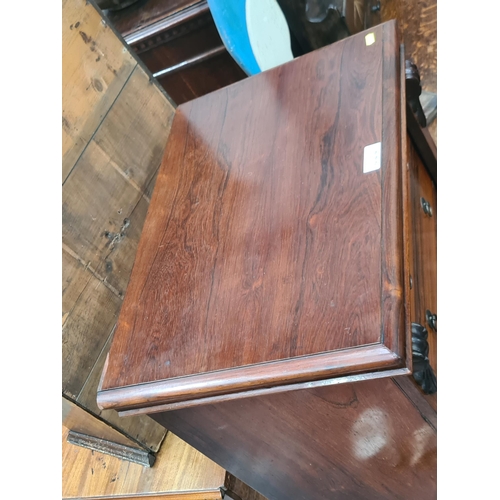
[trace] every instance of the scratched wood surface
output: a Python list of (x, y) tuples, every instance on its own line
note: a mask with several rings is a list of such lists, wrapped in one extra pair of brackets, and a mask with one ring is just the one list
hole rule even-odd
[[(382, 48), (386, 26), (373, 28), (377, 42), (367, 47), (363, 33), (179, 107), (174, 122), (144, 230), (132, 276), (113, 343), (103, 389), (267, 362), (377, 343), (381, 341), (381, 308), (386, 315), (390, 298), (381, 289), (382, 265), (387, 266), (397, 244), (394, 232), (382, 218), (382, 204), (388, 204), (393, 188), (388, 189), (382, 202), (381, 170), (363, 174), (363, 147), (383, 140), (384, 164), (397, 157), (395, 90), (387, 94), (386, 112), (392, 127), (382, 125)], [(392, 86), (399, 84), (396, 66), (383, 75)], [(399, 51), (393, 36), (387, 35), (393, 64)], [(387, 232), (386, 253), (382, 260), (380, 243), (382, 231)], [(396, 282), (386, 287), (401, 296)]]
[(91, 5), (83, 7), (81, 1), (62, 0), (62, 36), (63, 52), (62, 79), (63, 83), (62, 106), (63, 181), (68, 175), (101, 121), (112, 105), (136, 65), (136, 61), (128, 51), (124, 50), (121, 41), (109, 33), (110, 29), (101, 24), (101, 17)]
[(107, 418), (130, 438), (157, 451), (166, 431), (147, 417), (119, 419), (115, 412), (100, 413), (95, 401), (99, 374), (122, 303), (157, 173), (170, 128), (174, 108), (160, 88), (154, 84), (112, 30), (103, 23), (100, 15), (93, 5), (83, 0), (64, 0), (62, 7), (63, 51), (63, 100), (62, 273), (62, 384), (63, 394), (92, 413)]
[(224, 485), (225, 472), (222, 468), (170, 432), (169, 432), (152, 468), (146, 468), (140, 465), (74, 445), (67, 442), (68, 429), (62, 426), (62, 498), (99, 498), (106, 497), (135, 498), (147, 495), (148, 499), (155, 498), (148, 495), (156, 495), (160, 498), (170, 498), (178, 500), (221, 500), (220, 487)]
[(396, 499), (419, 500), (436, 498), (436, 431), (422, 417), (413, 404), (391, 379), (382, 379), (315, 389), (309, 389), (191, 408), (151, 415), (183, 439), (270, 500), (305, 500), (314, 499), (369, 500)]

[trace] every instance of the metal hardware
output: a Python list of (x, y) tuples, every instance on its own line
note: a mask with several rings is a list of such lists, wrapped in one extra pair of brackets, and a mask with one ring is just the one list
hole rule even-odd
[(410, 275), (409, 280), (409, 284), (411, 290), (413, 287), (413, 279), (411, 275)]
[(378, 2), (377, 3), (377, 4), (371, 7), (371, 12), (373, 13), (377, 12), (381, 10), (381, 5), (380, 1)]
[(430, 217), (432, 217), (433, 213), (432, 208), (429, 202), (422, 197), (421, 198), (420, 200), (422, 208), (425, 214), (429, 216)]
[(426, 310), (426, 321), (430, 328), (436, 332), (437, 334), (437, 315), (428, 310)]

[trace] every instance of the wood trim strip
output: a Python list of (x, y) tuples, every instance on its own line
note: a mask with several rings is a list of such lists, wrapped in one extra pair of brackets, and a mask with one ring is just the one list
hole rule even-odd
[(97, 394), (97, 403), (100, 409), (130, 410), (193, 400), (201, 400), (205, 398), (303, 382), (308, 382), (351, 374), (362, 373), (405, 366), (405, 362), (399, 356), (383, 345), (375, 344), (360, 347), (243, 367), (206, 373), (130, 386), (100, 390)]
[(402, 67), (400, 69), (398, 33), (395, 20), (383, 24), (383, 75), (382, 114), (383, 118), (382, 149), (383, 178), (382, 183), (382, 229), (381, 233), (382, 265), (381, 301), (382, 307), (382, 332), (384, 344), (392, 351), (404, 358), (406, 349), (405, 343), (406, 329), (404, 313), (403, 259), (401, 254), (403, 247), (401, 156), (401, 137), (405, 127), (401, 122), (400, 100), (401, 94), (400, 84)]
[(136, 494), (114, 495), (83, 497), (77, 497), (72, 500), (130, 500), (138, 499), (153, 500), (173, 499), (171, 500), (221, 500), (222, 498), (221, 490), (219, 489), (211, 489), (195, 491), (177, 492), (156, 493), (150, 494)]
[(237, 400), (253, 397), (265, 396), (269, 395), (298, 390), (320, 388), (345, 383), (349, 383), (390, 377), (392, 378), (410, 375), (410, 371), (406, 367), (389, 370), (384, 370), (376, 372), (372, 372), (314, 381), (262, 389), (211, 397), (200, 399), (161, 405), (139, 409), (126, 410), (118, 413), (121, 417), (137, 415), (159, 413), (187, 408), (189, 407), (220, 403), (228, 401)]
[(148, 451), (124, 445), (73, 431), (70, 431), (67, 438), (68, 443), (103, 453), (147, 467), (152, 467), (155, 461), (155, 456)]
[(202, 1), (175, 14), (143, 28), (124, 36), (125, 42), (130, 45), (136, 44), (152, 36), (158, 35), (159, 33), (167, 30), (171, 30), (186, 22), (190, 21), (199, 16), (210, 13), (209, 7), (207, 1)]
[(407, 104), (407, 129), (415, 148), (422, 159), (425, 166), (435, 186), (437, 187), (437, 148), (432, 137), (427, 128), (422, 128), (418, 122), (408, 103)]
[(401, 139), (401, 160), (400, 169), (402, 177), (402, 196), (403, 218), (403, 274), (404, 296), (404, 306), (405, 336), (404, 341), (406, 345), (406, 364), (411, 373), (413, 372), (412, 351), (411, 316), (411, 297), (410, 276), (412, 272), (411, 247), (411, 225), (410, 221), (411, 207), (411, 201), (409, 180), (410, 176), (407, 135), (405, 126), (407, 118), (406, 113), (406, 77), (403, 69), (405, 66), (405, 49), (404, 44), (400, 44), (400, 83), (401, 93), (400, 106), (402, 128)]
[(178, 71), (184, 69), (188, 68), (216, 56), (226, 52), (225, 46), (221, 45), (221, 46), (211, 49), (196, 56), (190, 59), (185, 60), (175, 65), (168, 67), (153, 74), (153, 77), (160, 78)]

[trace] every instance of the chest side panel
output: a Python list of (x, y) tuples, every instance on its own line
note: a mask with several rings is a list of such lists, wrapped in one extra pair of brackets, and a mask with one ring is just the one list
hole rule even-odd
[(305, 499), (373, 499), (402, 498), (414, 500), (436, 498), (436, 431), (421, 416), (415, 407), (391, 379), (384, 379), (292, 392), (150, 415), (156, 420), (256, 490), (272, 500)]

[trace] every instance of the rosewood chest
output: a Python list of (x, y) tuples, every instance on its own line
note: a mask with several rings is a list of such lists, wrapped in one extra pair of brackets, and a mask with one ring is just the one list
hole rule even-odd
[(269, 499), (428, 499), (436, 496), (436, 205), (435, 148), (407, 103), (406, 86), (413, 95), (418, 84), (398, 42), (395, 22), (389, 22), (177, 107), (114, 338), (98, 392), (98, 405), (118, 410), (121, 415), (147, 414)]

